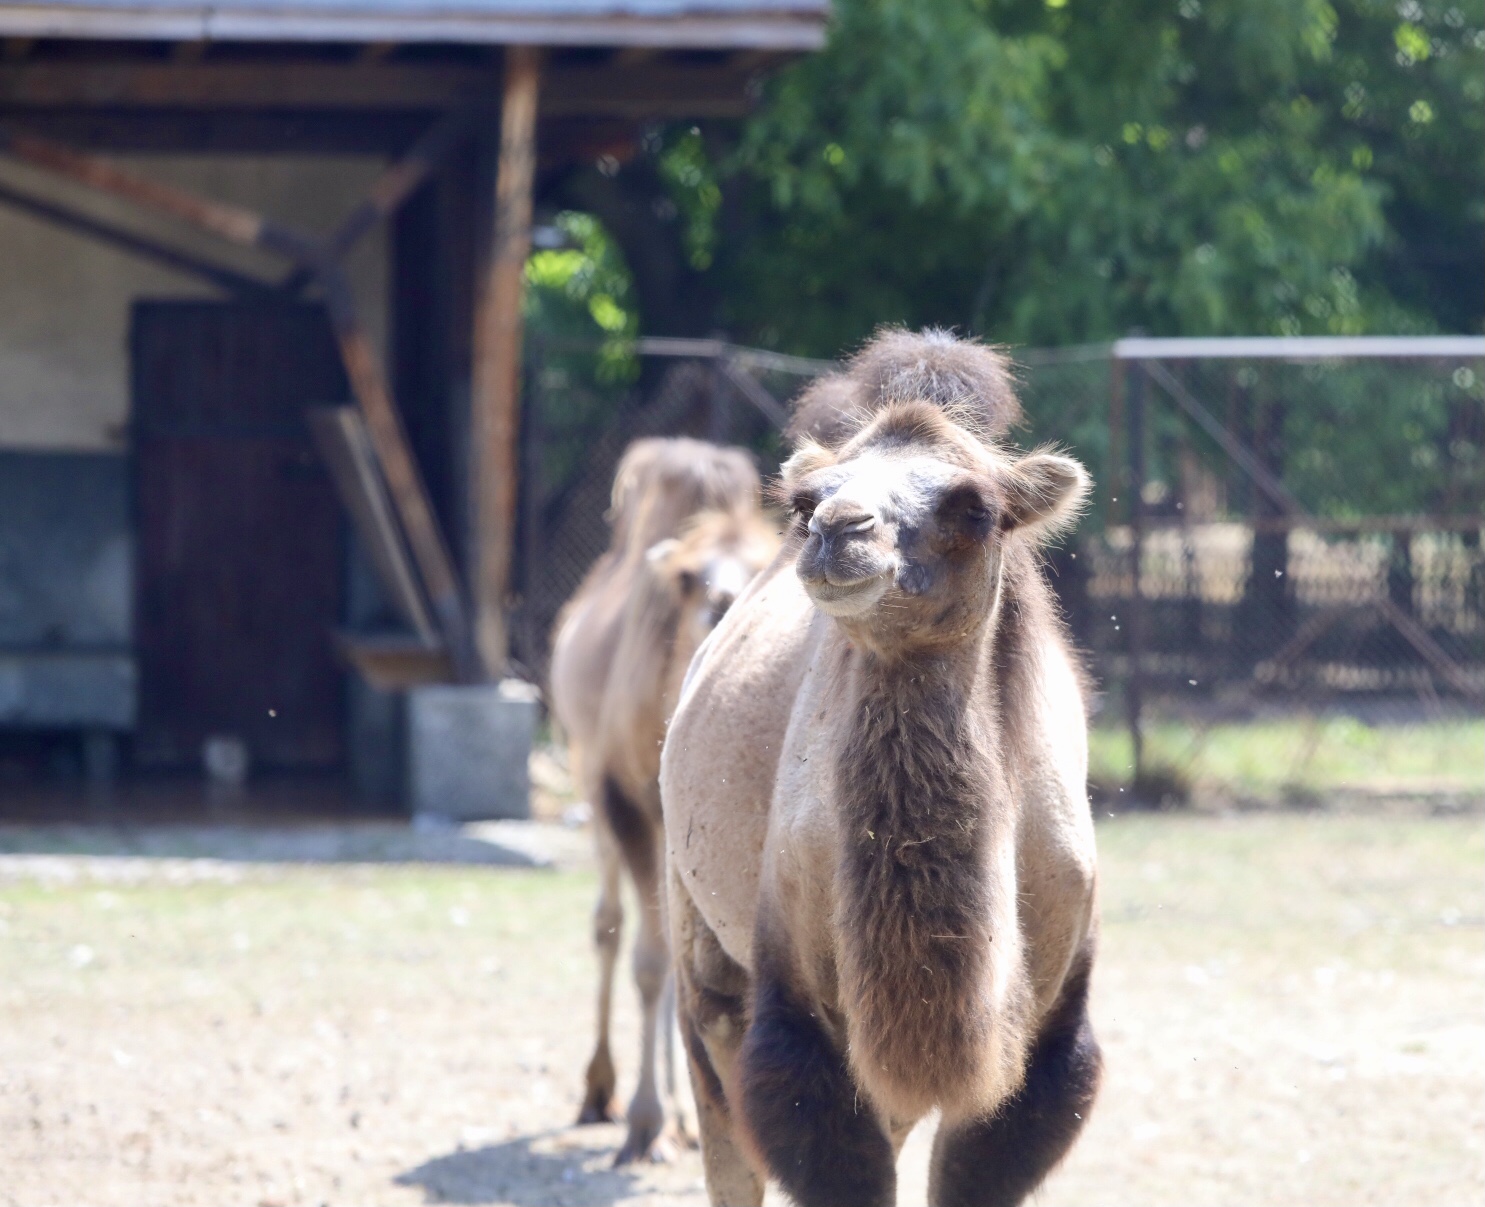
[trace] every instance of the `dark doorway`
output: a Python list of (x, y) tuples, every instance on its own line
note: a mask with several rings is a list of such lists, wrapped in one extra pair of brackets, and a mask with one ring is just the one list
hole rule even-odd
[(307, 304), (150, 301), (134, 305), (131, 333), (133, 426), (138, 554), (136, 633), (140, 678), (136, 760), (144, 768), (199, 767), (203, 742), (209, 735), (229, 735), (245, 741), (254, 767), (269, 770), (329, 770), (342, 761), (342, 681), (332, 647), (332, 630), (341, 618), (342, 573), (339, 504), (311, 443), (304, 413), (309, 406), (346, 401), (348, 388), (323, 308)]

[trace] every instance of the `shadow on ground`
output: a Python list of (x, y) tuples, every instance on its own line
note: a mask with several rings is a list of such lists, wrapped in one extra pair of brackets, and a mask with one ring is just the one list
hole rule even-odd
[(374, 821), (291, 824), (0, 824), (0, 876), (26, 875), (59, 878), (130, 878), (131, 872), (174, 870), (190, 880), (194, 871), (208, 878), (211, 868), (232, 864), (273, 864), (440, 863), (534, 868), (568, 866), (585, 858), (591, 841), (585, 834), (534, 822), (487, 822), (464, 825), (421, 825), (381, 819)]
[(397, 1185), (422, 1187), (429, 1201), (466, 1204), (510, 1204), (514, 1207), (608, 1207), (644, 1190), (639, 1173), (609, 1165), (610, 1155), (583, 1148), (543, 1152), (546, 1142), (560, 1133), (540, 1133), (486, 1146), (459, 1150), (427, 1161), (395, 1179)]

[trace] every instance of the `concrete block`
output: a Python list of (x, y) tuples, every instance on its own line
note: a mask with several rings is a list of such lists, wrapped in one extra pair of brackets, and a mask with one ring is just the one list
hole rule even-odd
[(409, 806), (415, 815), (435, 815), (461, 820), (530, 817), (528, 763), (537, 717), (537, 689), (514, 679), (494, 685), (433, 685), (409, 689), (406, 698), (407, 765)]

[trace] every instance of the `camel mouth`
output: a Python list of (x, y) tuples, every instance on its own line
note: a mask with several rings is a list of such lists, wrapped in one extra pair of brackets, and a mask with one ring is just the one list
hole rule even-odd
[(885, 593), (889, 584), (889, 575), (882, 574), (842, 584), (832, 583), (827, 580), (802, 580), (807, 594), (818, 608), (828, 615), (839, 618), (858, 616), (873, 607)]

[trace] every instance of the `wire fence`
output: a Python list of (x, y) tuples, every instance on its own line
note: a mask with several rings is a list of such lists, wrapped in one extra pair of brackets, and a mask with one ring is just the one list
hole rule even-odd
[(786, 450), (781, 432), (788, 418), (788, 398), (828, 364), (705, 340), (645, 339), (626, 345), (544, 342), (529, 349), (522, 433), (523, 472), (516, 603), (511, 630), (516, 659), (544, 679), (552, 627), (558, 611), (608, 544), (607, 511), (614, 472), (625, 448), (634, 440), (650, 436), (685, 435), (751, 449), (765, 478), (776, 472)]
[[(1100, 691), (1101, 723), (1127, 734), (1116, 758), (1132, 785), (1158, 796), (1171, 752), (1150, 749), (1149, 734), (1177, 717), (1186, 722), (1194, 750), (1209, 726), (1285, 713), (1438, 718), (1481, 714), (1485, 690), (1485, 339), (1456, 340), (1130, 340), (1084, 348), (1023, 350), (1017, 357), (1029, 425), (1019, 442), (1060, 444), (1086, 463), (1098, 484), (1090, 513), (1073, 541), (1049, 554), (1055, 585)], [(554, 615), (608, 541), (604, 514), (614, 467), (628, 442), (645, 435), (684, 434), (751, 447), (767, 475), (785, 453), (780, 432), (791, 396), (824, 365), (709, 341), (651, 340), (624, 347), (548, 346), (532, 350), (525, 429), (526, 473), (516, 645), (520, 660), (539, 672)]]

